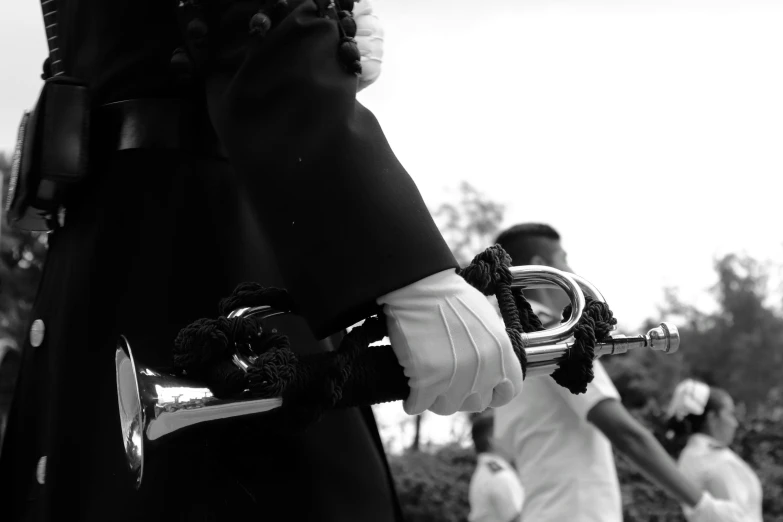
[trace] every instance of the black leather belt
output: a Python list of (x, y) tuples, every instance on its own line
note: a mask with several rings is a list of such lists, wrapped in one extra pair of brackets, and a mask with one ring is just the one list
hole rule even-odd
[(93, 123), (93, 145), (98, 145), (97, 149), (117, 151), (135, 149), (180, 150), (226, 158), (226, 154), (215, 134), (203, 105), (199, 106), (188, 100), (140, 98), (116, 102), (104, 105), (97, 109)]

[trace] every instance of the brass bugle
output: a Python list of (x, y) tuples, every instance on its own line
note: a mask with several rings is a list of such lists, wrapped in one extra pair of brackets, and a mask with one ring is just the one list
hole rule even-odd
[[(135, 478), (135, 484), (138, 489), (142, 482), (146, 448), (162, 442), (170, 435), (197, 424), (243, 416), (262, 415), (283, 406), (283, 398), (270, 398), (260, 399), (242, 396), (230, 399), (219, 399), (202, 383), (181, 376), (153, 370), (135, 360), (129, 340), (122, 335), (117, 344), (115, 358), (119, 409), (123, 444), (129, 469)], [(532, 266), (512, 267), (513, 286), (525, 289), (548, 287), (559, 287), (568, 295), (572, 308), (572, 314), (568, 320), (554, 328), (523, 334), (528, 362), (528, 377), (552, 374), (561, 358), (567, 357), (573, 343), (572, 336), (585, 308), (585, 293), (595, 299), (605, 301), (598, 290), (582, 278), (548, 267)], [(619, 334), (595, 346), (595, 357), (625, 352), (630, 349), (645, 347), (670, 353), (676, 351), (679, 345), (679, 336), (675, 326), (665, 323), (643, 336), (626, 337)], [(235, 309), (228, 318), (257, 316), (261, 320), (285, 313), (267, 306)], [(235, 365), (245, 371), (253, 364), (255, 355), (245, 343), (237, 343), (232, 358)], [(388, 350), (390, 365), (396, 362), (390, 347), (368, 347), (368, 350)], [(406, 382), (401, 370), (396, 382)], [(395, 399), (402, 400), (408, 395), (406, 390)]]

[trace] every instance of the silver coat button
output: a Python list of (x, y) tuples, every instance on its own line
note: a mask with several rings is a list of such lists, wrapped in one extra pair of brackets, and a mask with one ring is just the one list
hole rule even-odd
[(42, 343), (44, 339), (45, 327), (44, 322), (40, 319), (36, 319), (32, 324), (29, 337), (30, 343), (33, 347), (39, 347)]
[(45, 485), (46, 472), (47, 456), (42, 456), (39, 460), (37, 466), (36, 473), (36, 477), (38, 484)]

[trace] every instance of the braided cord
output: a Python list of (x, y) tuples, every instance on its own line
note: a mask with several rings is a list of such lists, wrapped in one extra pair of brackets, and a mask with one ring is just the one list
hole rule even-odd
[[(189, 376), (204, 382), (219, 398), (261, 398), (282, 397), (293, 423), (309, 424), (329, 409), (404, 400), (409, 392), (407, 380), (390, 346), (368, 347), (387, 336), (385, 317), (381, 313), (368, 319), (345, 335), (336, 351), (298, 357), (292, 350), (287, 336), (263, 328), (261, 321), (252, 317), (226, 318), (230, 311), (245, 307), (267, 306), (296, 314), (298, 310), (285, 290), (263, 287), (257, 283), (247, 282), (239, 285), (231, 295), (220, 302), (221, 317), (214, 319), (200, 319), (180, 331), (175, 341), (174, 364)], [(525, 334), (545, 329), (521, 290), (511, 286), (510, 257), (498, 244), (476, 256), (470, 264), (458, 272), (466, 281), (487, 296), (496, 296), (501, 314), (515, 353), (526, 376)], [(606, 304), (588, 298), (585, 311), (575, 330), (573, 347), (552, 376), (558, 384), (575, 393), (583, 393), (593, 378), (592, 364), (595, 344), (609, 335), (616, 321)], [(234, 365), (231, 358), (237, 343), (245, 343), (255, 355), (247, 372)], [(563, 311), (564, 321), (571, 315), (570, 305)]]

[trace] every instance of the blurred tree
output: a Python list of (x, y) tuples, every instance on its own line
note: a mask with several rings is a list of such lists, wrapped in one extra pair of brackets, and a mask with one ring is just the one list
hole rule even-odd
[(450, 248), (461, 265), (467, 265), (475, 255), (482, 251), (492, 244), (499, 231), (504, 218), (505, 210), (504, 206), (490, 199), (483, 193), (467, 182), (463, 181), (459, 186), (459, 199), (454, 202), (443, 203), (433, 213), (439, 228)]
[[(678, 326), (681, 336), (681, 349), (677, 354), (666, 356), (646, 350), (638, 351), (623, 356), (607, 358), (606, 366), (629, 407), (641, 407), (650, 399), (664, 405), (677, 382), (686, 377), (692, 376), (728, 390), (738, 402), (742, 402), (749, 408), (754, 408), (763, 403), (770, 393), (779, 393), (783, 375), (783, 318), (780, 310), (769, 305), (768, 267), (748, 256), (730, 254), (714, 261), (718, 281), (711, 290), (716, 298), (718, 309), (711, 313), (705, 313), (681, 301), (673, 289), (666, 289), (664, 305), (660, 309), (660, 320), (671, 321)], [(653, 327), (659, 321), (647, 321), (643, 328)]]
[[(47, 234), (29, 233), (10, 227), (3, 213), (0, 228), (0, 339), (8, 340), (17, 346), (21, 346), (44, 264), (47, 241)], [(10, 172), (10, 158), (6, 155), (0, 153), (0, 172), (3, 182), (2, 201), (5, 208)]]
[(409, 522), (466, 522), (469, 511), (468, 491), (470, 479), (475, 468), (476, 458), (473, 450), (455, 445), (446, 445), (431, 453), (425, 452), (412, 452), (397, 456), (390, 456), (390, 464), (405, 519)]
[(769, 394), (780, 386), (783, 376), (783, 321), (780, 312), (765, 304), (768, 300), (768, 268), (750, 257), (731, 254), (719, 260), (715, 265), (720, 279), (714, 290), (722, 311), (710, 321), (712, 328), (703, 333), (699, 350), (688, 350), (686, 357), (694, 374), (699, 375), (712, 384), (727, 388), (736, 399), (754, 408), (763, 402)]
[(39, 280), (41, 276), (46, 248), (46, 235), (27, 233), (10, 227), (6, 221), (4, 213), (11, 167), (11, 162), (8, 156), (0, 153), (0, 199), (4, 210), (0, 217), (0, 449), (2, 444), (7, 415), (10, 408), (21, 358), (18, 351), (23, 342)]

